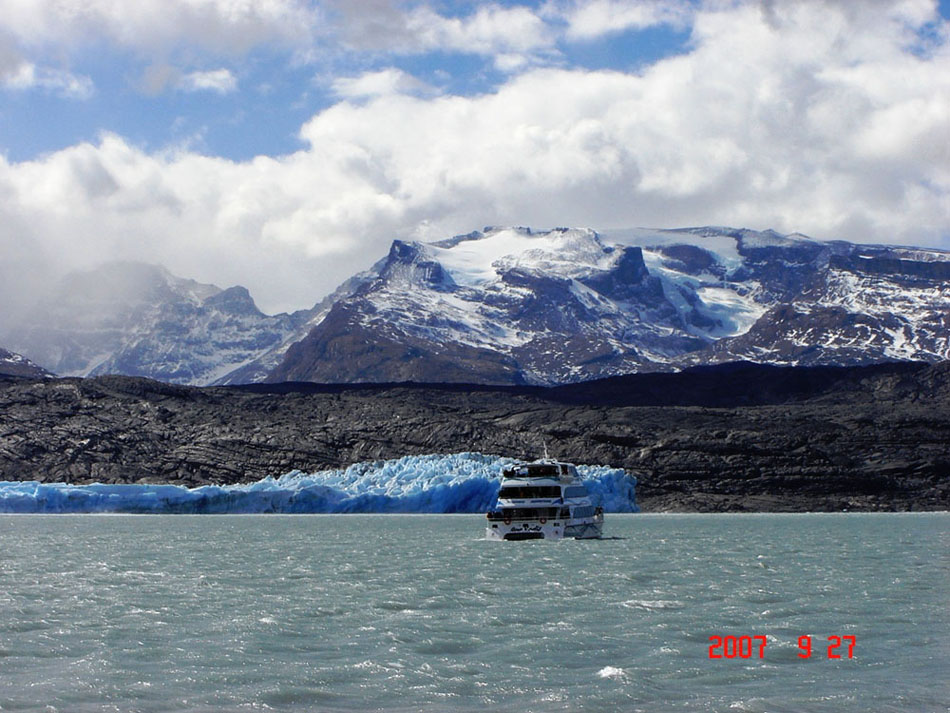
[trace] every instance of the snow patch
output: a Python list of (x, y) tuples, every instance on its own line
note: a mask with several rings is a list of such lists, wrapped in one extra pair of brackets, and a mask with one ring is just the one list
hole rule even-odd
[[(699, 233), (686, 230), (665, 230), (641, 228), (613, 230), (602, 233), (602, 237), (607, 241), (625, 245), (638, 246), (644, 249), (676, 245), (692, 245), (703, 249), (716, 255), (719, 262), (730, 271), (739, 267), (744, 263), (738, 251), (737, 239), (731, 235), (715, 233), (712, 229)], [(653, 266), (648, 262), (648, 268), (653, 273)], [(646, 261), (646, 249), (644, 256)]]
[(612, 258), (594, 231), (586, 229), (554, 230), (548, 232), (532, 233), (516, 228), (506, 228), (489, 231), (483, 238), (458, 242), (447, 248), (433, 244), (425, 245), (426, 254), (438, 261), (459, 286), (480, 286), (498, 280), (500, 270), (516, 267), (568, 276), (572, 276), (596, 269), (604, 269)]
[(765, 314), (768, 308), (764, 305), (755, 302), (750, 295), (744, 295), (729, 287), (701, 286), (696, 291), (702, 303), (701, 312), (723, 325), (721, 329), (708, 331), (709, 336), (717, 338), (739, 335), (747, 332), (760, 317)]

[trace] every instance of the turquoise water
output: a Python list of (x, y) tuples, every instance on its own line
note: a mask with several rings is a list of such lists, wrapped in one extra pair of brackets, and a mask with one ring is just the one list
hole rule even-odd
[[(333, 711), (947, 711), (950, 695), (950, 514), (809, 514), (805, 515), (611, 515), (602, 541), (492, 543), (482, 539), (484, 518), (470, 515), (184, 516), (3, 516), (0, 523), (0, 711), (183, 711), (258, 710)], [(767, 636), (764, 656), (711, 660), (709, 636)], [(856, 636), (852, 658), (827, 658), (828, 636)], [(814, 644), (810, 659), (799, 658), (798, 638), (807, 634)]]

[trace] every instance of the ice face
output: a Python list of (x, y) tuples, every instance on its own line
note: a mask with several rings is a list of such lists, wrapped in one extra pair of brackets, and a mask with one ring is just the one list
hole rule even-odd
[[(0, 483), (0, 513), (84, 513), (103, 512), (148, 513), (480, 513), (495, 507), (502, 470), (517, 462), (509, 458), (472, 453), (445, 455), (408, 456), (393, 460), (359, 463), (344, 469), (305, 473), (294, 471), (275, 479), (269, 477), (251, 484), (189, 488), (173, 485), (129, 485), (42, 483), (34, 481)], [(636, 512), (635, 491), (636, 479), (619, 469), (603, 466), (577, 466), (594, 502), (609, 512)]]

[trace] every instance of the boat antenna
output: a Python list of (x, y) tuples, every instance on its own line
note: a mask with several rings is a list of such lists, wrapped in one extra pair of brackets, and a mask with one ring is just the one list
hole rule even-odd
[(549, 460), (549, 457), (546, 445), (546, 441), (542, 440), (543, 450), (543, 456), (544, 460)]

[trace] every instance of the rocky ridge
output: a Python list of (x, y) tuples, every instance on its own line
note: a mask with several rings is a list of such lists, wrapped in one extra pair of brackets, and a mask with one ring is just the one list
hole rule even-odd
[(44, 378), (54, 376), (50, 372), (37, 365), (22, 355), (0, 348), (0, 377), (6, 376), (10, 377), (33, 378)]
[(402, 380), (553, 385), (628, 373), (675, 370), (685, 366), (744, 360), (777, 364), (865, 364), (894, 359), (936, 361), (950, 358), (950, 253), (916, 248), (815, 241), (804, 236), (724, 228), (618, 231), (601, 235), (592, 230), (560, 228), (538, 233), (526, 228), (490, 228), (432, 244), (395, 241), (389, 253), (356, 289), (338, 299), (304, 339), (292, 346), (267, 381), (374, 382)]
[(704, 367), (677, 374), (643, 374), (556, 387), (399, 384), (365, 385), (286, 384), (203, 388), (170, 385), (139, 378), (109, 376), (88, 379), (0, 380), (0, 478), (53, 482), (158, 482), (188, 485), (248, 482), (298, 469), (307, 471), (411, 454), (474, 451), (534, 459), (545, 443), (552, 455), (579, 463), (605, 464), (628, 469), (639, 478), (638, 498), (644, 510), (713, 511), (889, 510), (950, 509), (950, 362), (936, 364), (896, 363), (862, 367), (771, 367), (741, 363)]

